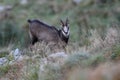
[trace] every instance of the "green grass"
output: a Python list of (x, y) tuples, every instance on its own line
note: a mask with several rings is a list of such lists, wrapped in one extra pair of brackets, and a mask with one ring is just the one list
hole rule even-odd
[(120, 46), (118, 45), (114, 45), (116, 46), (113, 46), (112, 50), (112, 54), (110, 56), (111, 59), (114, 60), (118, 58), (119, 61), (120, 57)]
[(8, 52), (1, 52), (0, 54), (0, 58), (4, 57), (9, 54), (8, 53)]
[(10, 65), (7, 64), (3, 66), (0, 66), (0, 77), (3, 77), (6, 73), (7, 75), (7, 73), (10, 69)]

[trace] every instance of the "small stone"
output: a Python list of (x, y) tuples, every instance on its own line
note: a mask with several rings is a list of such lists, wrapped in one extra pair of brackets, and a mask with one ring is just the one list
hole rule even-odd
[(1, 65), (5, 64), (8, 60), (7, 61), (6, 57), (2, 57), (1, 59), (0, 57), (0, 65)]
[(74, 3), (78, 4), (83, 1), (81, 0), (73, 0)]
[(25, 5), (28, 3), (28, 0), (20, 0), (20, 4)]

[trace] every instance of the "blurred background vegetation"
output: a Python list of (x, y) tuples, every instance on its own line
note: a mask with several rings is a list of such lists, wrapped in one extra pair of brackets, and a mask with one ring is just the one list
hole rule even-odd
[(111, 27), (110, 25), (115, 23), (119, 24), (120, 18), (120, 14), (119, 16), (120, 10), (120, 5), (119, 7), (120, 1), (120, 0), (9, 0), (11, 1), (5, 0), (0, 0), (0, 46), (7, 46), (11, 44), (14, 44), (15, 46), (22, 47), (26, 47), (28, 44), (30, 40), (29, 41), (28, 30), (28, 25), (27, 20), (30, 19), (38, 19), (50, 25), (53, 25), (57, 27), (58, 28), (60, 28), (60, 24), (59, 20), (61, 19), (65, 20), (66, 17), (68, 17), (70, 22), (70, 42), (74, 43), (74, 42), (78, 44), (80, 46), (86, 45), (90, 45), (91, 44), (89, 40), (87, 39), (92, 35), (91, 31), (93, 30), (97, 30), (97, 31), (103, 40), (104, 40), (106, 31), (106, 28)]
[[(0, 79), (1, 80), (10, 80), (5, 77), (11, 78), (9, 79), (12, 80), (16, 79), (17, 80), (72, 80), (104, 80), (102, 79), (111, 80), (120, 80), (120, 70), (119, 72), (120, 63), (115, 63), (120, 60), (120, 6), (120, 0), (0, 0), (0, 58), (4, 60), (4, 58), (8, 59), (8, 60), (5, 66), (0, 66)], [(56, 65), (50, 64), (52, 65), (46, 65), (46, 70), (45, 72), (41, 74), (39, 70), (41, 65), (45, 65), (39, 62), (43, 60), (42, 59), (41, 54), (49, 61), (49, 54), (47, 54), (48, 57), (46, 57), (45, 53), (49, 52), (49, 48), (45, 48), (44, 44), (39, 45), (39, 44), (34, 46), (35, 50), (32, 52), (27, 48), (29, 44), (30, 40), (28, 33), (28, 25), (27, 20), (30, 19), (38, 19), (50, 25), (53, 25), (60, 29), (60, 19), (61, 19), (65, 20), (68, 16), (69, 20), (70, 26), (70, 40), (68, 45), (66, 48), (66, 55), (68, 55), (68, 60), (64, 61), (64, 65), (61, 66), (57, 64)], [(14, 57), (13, 55), (8, 55), (16, 51), (13, 50), (18, 50), (20, 49), (23, 59), (19, 62), (13, 63), (15, 64), (10, 64)], [(90, 74), (98, 74), (96, 75), (92, 75), (92, 79), (90, 79), (91, 75), (88, 79), (83, 79), (88, 75)], [(107, 62), (112, 62), (117, 64), (108, 65), (109, 63)], [(105, 70), (107, 74), (107, 75), (104, 76)], [(84, 68), (90, 68), (90, 70), (86, 69)], [(108, 63), (106, 64), (102, 64), (106, 62)], [(102, 65), (99, 67), (100, 63)], [(57, 61), (57, 58), (54, 60)], [(1, 78), (2, 76), (4, 78), (2, 79)], [(107, 65), (108, 67), (105, 66)], [(107, 78), (104, 77), (106, 76)]]

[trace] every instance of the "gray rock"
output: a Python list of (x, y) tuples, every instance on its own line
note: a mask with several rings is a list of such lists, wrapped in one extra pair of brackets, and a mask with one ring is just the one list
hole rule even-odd
[(5, 63), (9, 60), (5, 57), (2, 57), (1, 59), (0, 57), (0, 65), (6, 64)]
[(13, 54), (14, 56), (15, 61), (17, 59), (21, 56), (21, 53), (18, 48), (16, 49), (15, 50)]
[(10, 56), (11, 54), (14, 58), (14, 60), (21, 60), (22, 59), (22, 55), (20, 50), (17, 48), (15, 50), (11, 51)]
[(5, 7), (1, 5), (0, 6), (0, 12), (4, 11), (5, 9)]
[(22, 5), (26, 5), (28, 2), (28, 0), (20, 0), (20, 4)]
[(7, 6), (3, 5), (0, 5), (0, 12), (4, 12), (3, 11), (12, 9), (12, 6), (10, 5), (5, 5)]

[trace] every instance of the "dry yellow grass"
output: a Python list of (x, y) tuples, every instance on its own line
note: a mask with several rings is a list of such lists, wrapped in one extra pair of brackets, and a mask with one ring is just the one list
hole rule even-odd
[(119, 77), (120, 73), (120, 62), (114, 63), (106, 62), (108, 63), (101, 64), (95, 68), (86, 68), (76, 67), (70, 70), (67, 70), (66, 73), (63, 74), (65, 74), (64, 79), (65, 80), (120, 80), (120, 75)]

